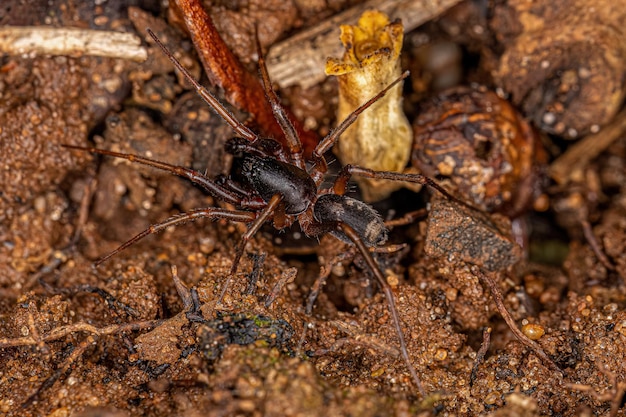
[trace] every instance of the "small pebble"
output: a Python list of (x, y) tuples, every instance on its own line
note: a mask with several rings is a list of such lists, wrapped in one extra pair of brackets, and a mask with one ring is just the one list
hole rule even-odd
[(528, 323), (530, 324), (526, 324), (522, 327), (522, 331), (529, 339), (533, 340), (537, 340), (541, 338), (545, 333), (545, 330), (543, 326), (536, 324)]

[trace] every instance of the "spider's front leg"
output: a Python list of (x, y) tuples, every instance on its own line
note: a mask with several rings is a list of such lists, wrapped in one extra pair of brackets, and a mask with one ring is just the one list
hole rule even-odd
[(357, 119), (359, 115), (384, 96), (395, 86), (409, 76), (409, 71), (405, 71), (403, 74), (373, 97), (356, 109), (350, 114), (335, 128), (325, 137), (319, 143), (313, 152), (312, 157), (314, 164), (312, 171), (312, 175), (318, 185), (323, 181), (323, 175), (327, 170), (327, 163), (323, 155), (333, 147), (339, 138)]
[(337, 176), (333, 186), (333, 193), (341, 195), (345, 194), (348, 182), (353, 175), (357, 175), (362, 177), (376, 179), (382, 179), (403, 182), (416, 183), (427, 186), (437, 191), (449, 199), (473, 210), (481, 211), (451, 194), (435, 181), (429, 177), (419, 174), (402, 173), (387, 171), (378, 171), (363, 167), (349, 164), (344, 166)]

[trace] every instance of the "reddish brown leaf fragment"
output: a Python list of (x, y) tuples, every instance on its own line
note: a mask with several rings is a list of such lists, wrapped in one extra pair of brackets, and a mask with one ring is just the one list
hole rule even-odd
[[(199, 0), (175, 0), (175, 4), (197, 50), (204, 68), (212, 84), (218, 86), (224, 90), (226, 98), (232, 105), (251, 114), (256, 124), (263, 134), (280, 140), (284, 137), (283, 133), (275, 118), (258, 77), (246, 71), (235, 55), (230, 50), (217, 31), (210, 16), (204, 9)], [(309, 155), (319, 139), (314, 132), (306, 130), (291, 112), (287, 109), (289, 117), (294, 124), (304, 148), (305, 154)]]

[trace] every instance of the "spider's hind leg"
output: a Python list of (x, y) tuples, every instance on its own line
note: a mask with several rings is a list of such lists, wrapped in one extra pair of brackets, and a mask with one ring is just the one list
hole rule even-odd
[(269, 220), (273, 216), (283, 217), (283, 213), (278, 209), (283, 199), (280, 194), (275, 194), (270, 200), (262, 211), (258, 215), (253, 214), (255, 217), (248, 227), (247, 231), (242, 235), (240, 244), (237, 247), (229, 275), (221, 291), (217, 302), (220, 303), (225, 295), (231, 281), (237, 272), (238, 267), (248, 241), (252, 238), (265, 222)]
[(380, 269), (363, 240), (353, 228), (343, 222), (338, 224), (344, 234), (353, 242), (363, 257), (371, 272), (372, 272), (379, 283), (387, 300), (393, 323), (399, 340), (401, 355), (411, 375), (416, 386), (422, 397), (426, 398), (426, 393), (422, 385), (419, 377), (411, 362), (395, 301), (392, 289)]
[(66, 144), (61, 144), (65, 148), (103, 155), (127, 160), (131, 162), (140, 164), (169, 172), (180, 177), (185, 178), (198, 185), (215, 198), (234, 205), (241, 205), (243, 200), (240, 196), (199, 172), (182, 166), (175, 165), (160, 161), (143, 157), (138, 155), (111, 151), (92, 147), (85, 147)]

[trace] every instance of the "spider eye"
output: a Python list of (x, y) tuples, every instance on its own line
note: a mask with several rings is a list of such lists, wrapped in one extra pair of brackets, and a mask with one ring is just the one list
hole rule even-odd
[(250, 144), (250, 142), (243, 138), (235, 137), (225, 141), (224, 148), (226, 152), (237, 157), (242, 157), (244, 153), (244, 146)]

